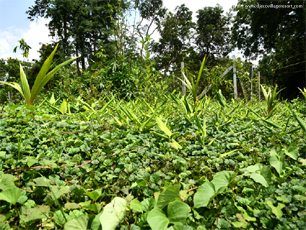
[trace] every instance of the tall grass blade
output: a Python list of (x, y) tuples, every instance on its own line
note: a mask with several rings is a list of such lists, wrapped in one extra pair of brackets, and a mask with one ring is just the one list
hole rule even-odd
[(23, 93), (26, 103), (26, 104), (30, 105), (31, 96), (30, 89), (27, 78), (21, 65), (20, 63), (20, 74), (21, 82), (21, 86)]
[(156, 117), (156, 121), (160, 129), (170, 138), (172, 134), (172, 133), (168, 128), (165, 123), (163, 123), (161, 119), (158, 117)]
[(291, 110), (295, 119), (296, 119), (302, 129), (305, 134), (306, 132), (306, 123), (299, 117), (297, 115), (293, 110)]

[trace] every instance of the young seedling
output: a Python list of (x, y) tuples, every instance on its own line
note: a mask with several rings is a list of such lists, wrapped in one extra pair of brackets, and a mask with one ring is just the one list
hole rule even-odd
[(30, 92), (30, 89), (26, 75), (20, 63), (20, 71), (21, 85), (15, 82), (4, 82), (0, 81), (0, 84), (4, 84), (12, 87), (19, 91), (25, 100), (26, 105), (32, 105), (36, 102), (37, 102), (39, 98), (36, 98), (39, 93), (42, 89), (51, 79), (59, 70), (61, 67), (73, 61), (76, 57), (66, 61), (61, 64), (57, 66), (49, 72), (53, 58), (58, 46), (58, 44), (57, 44), (54, 50), (44, 63), (38, 74), (36, 78), (33, 86)]

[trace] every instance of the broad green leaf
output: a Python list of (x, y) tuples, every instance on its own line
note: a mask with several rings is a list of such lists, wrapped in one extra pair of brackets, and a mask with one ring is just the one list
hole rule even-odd
[(34, 164), (38, 163), (38, 161), (35, 157), (31, 156), (27, 156), (26, 158), (26, 162), (29, 168), (30, 167), (34, 165)]
[(30, 221), (42, 219), (47, 217), (50, 211), (50, 207), (45, 205), (42, 205), (37, 207), (31, 208), (22, 208), (22, 212), (20, 216), (21, 221), (25, 222), (25, 223)]
[(210, 182), (214, 184), (215, 191), (218, 193), (224, 192), (222, 191), (228, 186), (231, 181), (232, 178), (235, 173), (232, 171), (222, 171), (215, 174), (212, 181)]
[(298, 148), (295, 146), (292, 145), (287, 148), (283, 150), (286, 150), (284, 151), (286, 155), (290, 157), (295, 160), (297, 160), (298, 156)]
[(170, 138), (172, 134), (172, 133), (168, 128), (165, 123), (163, 123), (161, 119), (158, 117), (156, 117), (156, 121), (160, 129)]
[[(6, 224), (4, 222), (1, 221), (1, 219), (0, 220), (1, 221), (0, 223), (0, 230), (10, 230), (11, 229), (10, 227), (9, 224)], [(2, 222), (2, 223), (1, 222)]]
[(85, 205), (82, 206), (83, 209), (92, 211), (96, 213), (99, 213), (101, 209), (102, 206), (100, 205), (102, 204), (96, 203), (93, 204)]
[(43, 177), (39, 177), (32, 180), (36, 183), (36, 186), (49, 187), (48, 183), (46, 181)]
[(27, 201), (28, 197), (25, 195), (21, 195), (18, 200), (17, 202), (21, 204), (23, 204)]
[(68, 203), (70, 202), (66, 203), (64, 207), (66, 207), (64, 208), (70, 210), (75, 209), (79, 209), (81, 206), (79, 204), (75, 203)]
[(188, 216), (189, 211), (190, 213), (190, 208), (186, 203), (179, 201), (174, 201), (170, 203), (169, 203), (167, 207), (167, 215), (170, 223), (174, 223), (179, 222), (183, 224), (184, 225)]
[(166, 216), (162, 210), (156, 208), (154, 209), (148, 213), (147, 220), (152, 230), (163, 230), (167, 229), (169, 222), (168, 218)]
[(276, 197), (277, 200), (282, 202), (285, 203), (290, 203), (290, 199), (289, 201), (288, 197), (283, 196), (280, 196)]
[(180, 185), (178, 184), (174, 184), (176, 185), (171, 185), (164, 191), (159, 195), (156, 205), (156, 207), (162, 209), (168, 204), (173, 201), (177, 198), (179, 198), (179, 193)]
[(244, 229), (247, 229), (247, 227), (249, 224), (241, 222), (231, 222), (232, 225), (236, 228), (242, 229), (240, 228)]
[(252, 173), (248, 175), (256, 182), (261, 184), (265, 187), (268, 187), (269, 185), (267, 181), (263, 176), (258, 173)]
[(249, 166), (241, 171), (243, 171), (255, 181), (258, 183), (262, 184), (263, 186), (268, 187), (271, 182), (271, 171), (269, 166), (265, 166), (261, 164), (258, 163), (258, 164), (250, 166)]
[(101, 212), (97, 215), (96, 215), (91, 224), (91, 230), (102, 230), (101, 222), (100, 221), (100, 217), (102, 214), (102, 212)]
[(70, 220), (64, 224), (64, 230), (87, 230), (88, 220), (89, 222), (89, 216), (87, 215), (82, 215)]
[(16, 188), (12, 188), (2, 191), (0, 194), (0, 200), (2, 200), (6, 201), (11, 204), (15, 205), (21, 195), (21, 192), (19, 188), (15, 187)]
[(16, 186), (14, 182), (14, 178), (15, 179), (13, 175), (8, 174), (4, 174), (0, 177), (2, 177), (0, 181), (0, 189), (2, 190), (6, 190), (14, 188), (16, 188)]
[(102, 190), (98, 189), (91, 192), (87, 192), (86, 190), (86, 193), (91, 199), (95, 201), (98, 200), (101, 195), (101, 191)]
[(193, 195), (195, 193), (193, 191), (181, 190), (180, 192), (180, 196), (183, 201), (186, 201), (189, 197)]
[(56, 229), (55, 224), (53, 220), (49, 218), (47, 219), (48, 218), (44, 218), (40, 221), (42, 221), (41, 225), (43, 229), (47, 230), (51, 230)]
[(222, 107), (225, 107), (226, 105), (226, 101), (223, 95), (222, 94), (221, 89), (219, 89), (219, 91), (217, 93), (217, 99), (219, 103)]
[(284, 213), (280, 210), (285, 207), (285, 205), (281, 203), (278, 203), (278, 205), (276, 208), (273, 204), (271, 200), (270, 202), (269, 199), (266, 203), (272, 210), (272, 211), (276, 216), (279, 220), (282, 216), (283, 214)]
[(244, 168), (241, 170), (247, 173), (252, 172), (256, 172), (260, 171), (261, 165), (262, 164), (257, 164), (249, 166), (246, 168)]
[(143, 212), (143, 208), (141, 202), (137, 199), (133, 199), (130, 204), (130, 208), (135, 211), (138, 212)]
[(263, 165), (260, 170), (260, 174), (264, 177), (268, 184), (272, 183), (271, 182), (272, 175), (270, 167), (271, 166)]
[(197, 191), (194, 196), (194, 205), (196, 208), (205, 207), (208, 205), (211, 200), (216, 194), (215, 187), (213, 183), (209, 182), (206, 182), (198, 188)]
[(199, 226), (198, 225), (197, 230), (206, 230), (208, 229), (204, 226)]
[(241, 207), (242, 206), (237, 206), (237, 208), (241, 213), (242, 211), (243, 218), (248, 221), (254, 221), (252, 222), (256, 221), (256, 218), (254, 217), (249, 216), (249, 215), (246, 210)]
[(101, 216), (100, 215), (100, 220), (102, 227), (103, 230), (115, 230), (119, 223), (124, 219), (126, 210), (127, 202), (125, 199), (117, 197), (115, 197), (112, 201), (103, 208), (103, 212)]
[(54, 212), (54, 217), (53, 215), (56, 224), (62, 226), (67, 222), (68, 215), (60, 210), (58, 210)]
[(56, 198), (57, 199), (61, 197), (63, 195), (68, 193), (69, 191), (69, 186), (50, 186)]
[(241, 222), (245, 224), (249, 224), (248, 223), (240, 213), (236, 213), (236, 217), (238, 218), (239, 222)]
[(270, 165), (275, 168), (279, 175), (281, 176), (283, 171), (285, 167), (285, 156), (282, 152), (278, 153), (274, 150), (271, 150), (270, 155), (271, 156), (270, 159)]
[(6, 152), (4, 151), (0, 151), (0, 159), (4, 159), (6, 154)]
[(217, 221), (217, 225), (219, 229), (229, 229), (231, 226), (228, 221), (222, 218), (219, 218)]
[(152, 209), (154, 208), (155, 204), (156, 203), (154, 198), (152, 196), (151, 198), (147, 198), (145, 199), (141, 202), (142, 204), (143, 209), (146, 213), (147, 212)]
[(82, 208), (87, 206), (91, 204), (91, 202), (92, 201), (88, 200), (84, 202), (80, 202), (79, 205), (81, 205)]

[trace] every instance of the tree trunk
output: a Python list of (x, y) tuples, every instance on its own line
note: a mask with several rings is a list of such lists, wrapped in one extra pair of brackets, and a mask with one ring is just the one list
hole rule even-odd
[(166, 74), (171, 64), (172, 63), (177, 59), (177, 55), (179, 54), (175, 53), (177, 54), (173, 57), (172, 58), (169, 62), (164, 71), (163, 77), (162, 80), (163, 82), (164, 78), (165, 80)]
[[(77, 66), (77, 70), (78, 76), (81, 76), (81, 73), (79, 65), (79, 60), (77, 57), (76, 62)], [(76, 54), (78, 57), (78, 47), (76, 47)]]

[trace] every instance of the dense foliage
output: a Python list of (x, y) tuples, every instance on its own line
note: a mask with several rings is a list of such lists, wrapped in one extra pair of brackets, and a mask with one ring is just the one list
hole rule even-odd
[[(63, 102), (50, 98), (38, 107), (14, 105), (4, 106), (1, 111), (0, 177), (1, 223), (3, 229), (17, 228), (38, 229), (99, 229), (102, 223), (103, 229), (140, 229), (219, 229), (236, 228), (301, 229), (305, 228), (305, 174), (306, 156), (305, 141), (305, 102), (295, 100), (291, 103), (281, 102), (268, 116), (266, 102), (228, 102), (221, 96), (216, 99), (204, 98), (195, 109), (189, 98), (180, 98), (177, 94), (165, 95), (154, 101), (147, 101), (139, 99), (129, 102), (118, 100), (112, 97), (102, 97), (91, 105), (79, 98), (73, 101)], [(111, 215), (113, 208), (119, 215)]]
[[(17, 59), (0, 60), (0, 79), (7, 78), (0, 91), (0, 230), (21, 229), (132, 230), (149, 229), (158, 230), (251, 229), (306, 229), (306, 135), (306, 89), (302, 87), (303, 79), (298, 75), (298, 81), (291, 81), (288, 92), (283, 89), (289, 78), (305, 72), (302, 66), (305, 49), (300, 20), (305, 11), (292, 10), (290, 19), (284, 17), (287, 11), (258, 10), (249, 6), (258, 1), (238, 1), (233, 29), (237, 31), (230, 34), (231, 11), (225, 15), (220, 5), (198, 9), (196, 24), (192, 19), (192, 12), (184, 5), (177, 6), (174, 13), (164, 8), (162, 0), (85, 0), (37, 0), (27, 13), (31, 19), (39, 16), (50, 17), (49, 30), (60, 38), (59, 45), (42, 43), (39, 61), (19, 63)], [(247, 58), (264, 48), (264, 52), (272, 51), (260, 63), (251, 80), (248, 75), (249, 63), (240, 59), (230, 60), (228, 55), (233, 46), (244, 49)], [(131, 27), (126, 19), (131, 10), (139, 11), (141, 21)], [(233, 100), (233, 72), (236, 68), (238, 98)], [(301, 93), (305, 99), (280, 100), (280, 96), (289, 97), (297, 94), (292, 91)], [(21, 38), (19, 48), (28, 56), (30, 47)], [(24, 99), (4, 84), (17, 88), (28, 105), (23, 105)], [(151, 34), (157, 30), (160, 35), (159, 41), (152, 41)], [(71, 54), (80, 56), (75, 63), (68, 65)], [(258, 69), (267, 81), (259, 85)], [(187, 90), (186, 95), (180, 94), (183, 81)], [(11, 103), (7, 101), (7, 91), (13, 92)], [(289, 22), (291, 27), (292, 36), (284, 30)], [(186, 62), (182, 74), (180, 61)]]
[(245, 56), (252, 58), (256, 57), (261, 54), (263, 56), (260, 62), (260, 70), (265, 77), (270, 81), (279, 84), (281, 88), (285, 88), (283, 94), (285, 98), (295, 98), (299, 92), (296, 88), (305, 84), (305, 70), (306, 52), (305, 39), (306, 35), (305, 24), (305, 1), (294, 1), (286, 2), (281, 0), (271, 1), (262, 1), (252, 0), (244, 1), (240, 0), (235, 8), (236, 14), (232, 30), (233, 35), (232, 39), (235, 46), (244, 51)]

